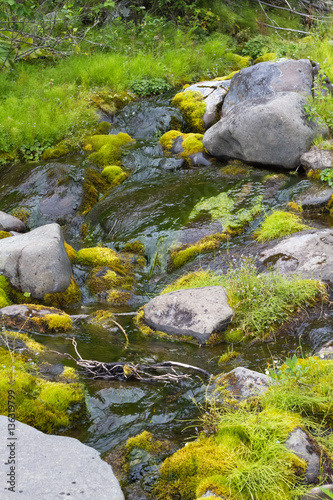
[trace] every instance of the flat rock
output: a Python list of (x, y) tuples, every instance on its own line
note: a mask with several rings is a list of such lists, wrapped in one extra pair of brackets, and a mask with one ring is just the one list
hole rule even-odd
[(40, 227), (28, 233), (22, 235), (0, 240), (0, 273), (4, 274), (8, 279), (13, 287), (22, 292), (28, 292), (33, 297), (41, 299), (45, 294), (65, 291), (69, 287), (72, 271), (70, 262), (64, 247), (64, 240), (61, 228), (58, 224), (54, 223)]
[(253, 397), (257, 397), (262, 395), (266, 392), (270, 385), (274, 382), (272, 378), (262, 373), (258, 372), (242, 367), (237, 367), (231, 371), (216, 378), (212, 390), (212, 394), (215, 399), (219, 400), (219, 387), (224, 386), (231, 393), (234, 398), (240, 401)]
[(26, 231), (26, 227), (24, 223), (19, 219), (13, 216), (2, 211), (0, 211), (0, 230), (3, 231), (8, 231), (6, 232), (14, 231), (20, 233), (25, 233)]
[[(10, 450), (8, 446), (9, 442), (15, 442), (15, 493), (5, 490), (4, 482), (1, 498), (7, 500), (19, 499), (24, 500), (52, 500), (68, 498), (87, 500), (95, 499), (102, 500), (124, 500), (124, 496), (110, 465), (103, 461), (97, 451), (83, 444), (76, 439), (62, 436), (47, 435), (23, 423), (15, 422), (15, 436), (18, 441), (11, 441), (8, 432), (8, 418), (0, 415), (0, 433), (2, 442), (1, 449), (1, 462), (3, 481), (10, 470), (10, 465), (6, 465)], [(8, 487), (12, 486), (7, 483)]]
[[(48, 326), (46, 317), (49, 315), (55, 315), (67, 317), (69, 316), (61, 310), (53, 307), (45, 307), (32, 304), (17, 304), (4, 307), (0, 309), (0, 324), (9, 328), (13, 328), (25, 331), (37, 331), (43, 333), (47, 332), (51, 330)], [(61, 330), (61, 328), (56, 328), (56, 330)]]
[(226, 291), (221, 286), (212, 286), (192, 289), (185, 289), (161, 295), (151, 300), (144, 308), (144, 317), (145, 321), (148, 325), (156, 330), (164, 332), (173, 335), (191, 336), (203, 344), (207, 341), (214, 332), (221, 332), (227, 327), (233, 316), (233, 310), (229, 305)]
[(289, 275), (296, 273), (304, 278), (320, 280), (333, 283), (333, 229), (324, 229), (322, 230), (311, 230), (293, 234), (280, 241), (275, 244), (269, 243), (266, 249), (261, 250), (258, 256), (258, 261), (266, 267), (270, 267), (282, 274)]
[(308, 151), (312, 142), (319, 134), (326, 136), (328, 130), (315, 121), (309, 121), (304, 107), (306, 103), (305, 98), (295, 92), (280, 92), (269, 96), (255, 98), (243, 101), (233, 106), (231, 110), (218, 122), (207, 130), (203, 139), (203, 144), (209, 154), (223, 160), (236, 159), (258, 166), (273, 166), (288, 169), (295, 169), (299, 164), (301, 155)]
[(328, 499), (333, 497), (324, 493), (321, 489), (322, 488), (327, 490), (332, 493), (333, 493), (333, 484), (324, 484), (320, 486), (322, 487), (316, 487), (311, 489), (306, 495), (302, 497), (302, 500), (311, 500)]
[(329, 187), (323, 183), (319, 182), (312, 185), (297, 196), (294, 201), (298, 204), (305, 208), (317, 208), (324, 207), (330, 200), (333, 194), (333, 189)]
[(316, 147), (312, 147), (309, 151), (303, 154), (300, 158), (300, 163), (307, 172), (311, 170), (315, 171), (318, 170), (323, 170), (327, 168), (333, 168), (333, 159), (332, 150), (320, 149)]
[(228, 94), (223, 103), (222, 112), (223, 116), (230, 112), (233, 107), (246, 100), (272, 96), (277, 93), (282, 92), (294, 92), (306, 97), (311, 96), (313, 81), (313, 70), (311, 62), (305, 58), (301, 60), (289, 60), (281, 62), (263, 62), (243, 69), (233, 77)]
[(302, 459), (306, 461), (308, 465), (306, 471), (304, 479), (305, 483), (316, 483), (318, 480), (320, 469), (320, 457), (317, 452), (307, 433), (298, 427), (290, 433), (288, 438), (285, 443), (286, 448), (293, 452), (297, 456)]

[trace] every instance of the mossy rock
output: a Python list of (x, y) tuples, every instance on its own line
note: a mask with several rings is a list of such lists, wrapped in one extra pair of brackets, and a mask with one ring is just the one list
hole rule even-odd
[(122, 251), (126, 253), (130, 253), (137, 254), (137, 255), (144, 254), (145, 250), (145, 247), (143, 243), (137, 240), (131, 242), (127, 242)]
[(68, 256), (71, 262), (72, 263), (75, 259), (77, 253), (74, 248), (65, 241), (64, 244), (65, 249)]
[(84, 150), (88, 152), (93, 151), (89, 156), (89, 160), (99, 166), (120, 165), (122, 151), (121, 148), (128, 145), (132, 144), (136, 141), (127, 134), (121, 132), (116, 135), (95, 135), (87, 138), (84, 145)]
[(90, 248), (85, 248), (78, 251), (76, 257), (76, 262), (91, 267), (91, 268), (106, 267), (115, 272), (123, 276), (127, 275), (133, 270), (133, 266), (129, 259), (127, 254), (123, 255), (120, 255), (112, 249), (105, 247), (92, 247)]
[(46, 350), (45, 346), (37, 342), (31, 337), (27, 334), (19, 332), (8, 330), (3, 327), (0, 337), (0, 342), (4, 347), (9, 348), (13, 352), (17, 350), (17, 346), (21, 351), (21, 346), (31, 354), (35, 355), (40, 354)]
[(54, 159), (62, 157), (68, 154), (70, 152), (69, 151), (65, 145), (66, 144), (60, 143), (53, 148), (49, 148), (45, 150), (41, 157), (43, 161), (44, 160)]
[[(136, 97), (134, 93), (124, 91), (120, 92), (110, 92), (109, 89), (105, 89), (98, 92), (91, 93), (90, 96), (91, 101), (100, 109), (105, 113), (109, 115), (112, 115), (134, 100)], [(106, 133), (107, 130), (102, 132), (99, 133)], [(101, 123), (107, 123), (106, 121)], [(110, 125), (108, 122), (109, 127), (110, 129)]]
[(71, 282), (68, 288), (63, 292), (50, 294), (46, 294), (43, 299), (43, 301), (46, 305), (58, 308), (61, 307), (66, 307), (74, 304), (78, 304), (81, 300), (81, 292), (79, 287), (73, 275), (71, 277)]
[(108, 182), (111, 186), (115, 186), (120, 184), (126, 180), (129, 176), (129, 174), (124, 171), (121, 167), (115, 165), (111, 165), (106, 167), (105, 167), (102, 172), (102, 176), (106, 178)]
[(261, 56), (256, 59), (255, 58), (254, 64), (257, 64), (261, 62), (273, 61), (277, 61), (277, 60), (279, 57), (277, 53), (267, 53)]
[(208, 252), (216, 250), (220, 247), (221, 241), (226, 240), (228, 235), (224, 234), (217, 233), (205, 237), (195, 243), (191, 245), (185, 245), (179, 248), (173, 249), (170, 255), (172, 266), (176, 269), (178, 269), (198, 255)]
[[(203, 134), (193, 133), (186, 134), (173, 130), (166, 132), (160, 139), (159, 142), (165, 151), (172, 154), (175, 154), (186, 161), (191, 166), (208, 165), (215, 159), (209, 157), (203, 145)], [(201, 159), (196, 157), (201, 152)]]
[(13, 305), (2, 308), (1, 313), (0, 321), (3, 326), (11, 328), (16, 328), (25, 331), (35, 331), (43, 333), (52, 332), (62, 332), (72, 329), (72, 321), (69, 315), (68, 315), (59, 309), (51, 307), (45, 307), (40, 305), (30, 304)]
[(169, 442), (164, 440), (164, 442), (154, 439), (151, 433), (147, 431), (143, 431), (142, 433), (133, 437), (128, 438), (125, 445), (126, 453), (128, 456), (133, 449), (138, 449), (157, 454), (158, 453), (169, 448)]
[(129, 275), (122, 276), (117, 273), (108, 267), (102, 266), (100, 267), (94, 268), (91, 274), (87, 279), (86, 283), (91, 293), (96, 294), (102, 292), (107, 291), (113, 288), (122, 288), (126, 290), (132, 290), (135, 280), (133, 276)]
[(2, 308), (11, 305), (12, 301), (11, 303), (10, 297), (11, 287), (8, 280), (2, 275), (0, 275), (0, 308)]
[(131, 301), (133, 297), (132, 294), (127, 291), (115, 289), (112, 289), (107, 291), (106, 298), (106, 302), (109, 304), (117, 306), (121, 306), (126, 305)]
[(91, 324), (103, 327), (110, 324), (115, 318), (114, 314), (107, 310), (98, 310), (91, 314), (89, 318), (89, 321)]
[(82, 186), (83, 188), (83, 196), (80, 211), (81, 215), (85, 215), (95, 206), (99, 199), (99, 195), (105, 193), (109, 186), (105, 178), (100, 173), (95, 170), (91, 169), (86, 169), (85, 174), (84, 181)]
[(311, 227), (306, 225), (302, 223), (302, 219), (296, 214), (277, 210), (267, 217), (266, 218), (259, 229), (256, 232), (254, 236), (260, 242), (267, 241), (305, 230), (311, 229)]
[(7, 231), (0, 231), (0, 239), (4, 239), (13, 236)]
[(22, 221), (27, 226), (30, 218), (30, 211), (27, 209), (23, 207), (17, 207), (11, 211), (11, 215), (17, 218)]
[(7, 383), (11, 380), (12, 374), (12, 358), (10, 353), (0, 347), (0, 412), (4, 415), (8, 415), (8, 392), (9, 386), (15, 393), (15, 418), (21, 422), (31, 425), (42, 432), (53, 433), (60, 429), (68, 428), (85, 412), (85, 397), (83, 385), (76, 382), (72, 383), (67, 379), (63, 382), (53, 382), (45, 380), (38, 375), (38, 367), (34, 364), (29, 363), (25, 357), (17, 353), (15, 355), (15, 375), (13, 383), (10, 387)]
[(202, 94), (198, 91), (185, 90), (185, 91), (176, 94), (172, 101), (172, 105), (176, 106), (182, 113), (188, 124), (191, 129), (195, 132), (203, 134), (205, 130), (203, 119), (207, 106), (205, 102)]

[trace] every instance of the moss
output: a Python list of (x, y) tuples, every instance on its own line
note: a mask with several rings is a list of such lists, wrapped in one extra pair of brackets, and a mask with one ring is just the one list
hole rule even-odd
[(278, 58), (279, 57), (277, 53), (271, 52), (273, 53), (267, 53), (261, 56), (256, 59), (255, 58), (254, 64), (257, 64), (263, 62), (272, 61), (276, 61)]
[(92, 275), (88, 279), (86, 283), (90, 291), (95, 294), (108, 290), (112, 288), (120, 287), (126, 290), (132, 290), (135, 279), (131, 275), (121, 276), (107, 267), (98, 267), (93, 270)]
[(203, 138), (203, 134), (184, 134), (183, 139), (182, 146), (184, 150), (185, 151), (179, 155), (186, 158), (188, 158), (190, 155), (195, 154), (200, 152), (204, 152), (204, 148), (202, 142)]
[(303, 213), (303, 207), (295, 202), (292, 201), (287, 204), (288, 208), (289, 208), (295, 212)]
[(77, 371), (72, 367), (65, 366), (63, 372), (57, 377), (61, 380), (68, 381), (77, 381), (79, 380), (79, 376)]
[(267, 241), (301, 231), (311, 229), (311, 227), (303, 224), (301, 218), (295, 214), (287, 212), (279, 211), (275, 211), (269, 216), (265, 219), (261, 226), (256, 232), (254, 236), (259, 242)]
[[(47, 433), (53, 433), (62, 428), (68, 428), (82, 413), (85, 407), (84, 390), (83, 385), (76, 383), (50, 382), (39, 377), (36, 373), (36, 365), (31, 365), (23, 355), (15, 353), (15, 377), (12, 388), (15, 392), (15, 403), (16, 419)], [(12, 363), (11, 354), (0, 348), (0, 413), (8, 416), (8, 383), (11, 377), (12, 369)]]
[(306, 173), (306, 174), (309, 178), (314, 179), (321, 180), (321, 177), (320, 177), (322, 170), (318, 169), (314, 170), (313, 169), (309, 169)]
[(68, 148), (62, 143), (60, 143), (54, 147), (46, 149), (42, 155), (42, 157), (41, 155), (42, 160), (48, 160), (54, 158), (59, 158), (68, 154), (69, 152)]
[(72, 329), (72, 319), (67, 314), (63, 313), (64, 314), (47, 314), (42, 318), (43, 322), (45, 322), (48, 330), (57, 331), (66, 331)]
[(30, 217), (30, 211), (22, 207), (17, 207), (11, 211), (11, 215), (12, 215), (20, 220), (26, 225), (28, 224)]
[(120, 165), (121, 155), (121, 147), (131, 144), (135, 141), (127, 134), (123, 133), (119, 133), (116, 135), (95, 135), (87, 138), (84, 147), (85, 151), (93, 151), (93, 153), (89, 155), (89, 160), (94, 163), (100, 166), (116, 165)]
[(234, 75), (238, 73), (239, 73), (240, 70), (235, 70), (237, 71), (234, 71), (225, 76), (221, 77), (218, 77), (213, 80), (214, 81), (224, 81), (231, 80)]
[(94, 135), (107, 135), (110, 129), (111, 125), (110, 123), (105, 121), (102, 121), (98, 123), (94, 131)]
[[(131, 102), (135, 99), (135, 95), (130, 92), (123, 91), (121, 92), (112, 92), (108, 89), (102, 89), (101, 91), (92, 93), (90, 94), (90, 98), (93, 103), (106, 114), (112, 115)], [(105, 133), (108, 131), (103, 129), (100, 133)], [(110, 128), (110, 124), (108, 122), (108, 128)], [(106, 121), (101, 123), (107, 123)]]
[(216, 234), (210, 235), (203, 238), (194, 244), (183, 248), (172, 251), (171, 256), (172, 263), (174, 268), (177, 269), (183, 265), (188, 262), (196, 256), (200, 254), (218, 249), (222, 240), (226, 239), (226, 235), (217, 233)]
[(83, 239), (84, 238), (88, 235), (89, 229), (89, 224), (87, 223), (83, 223), (80, 228), (80, 235)]
[(112, 166), (108, 166), (103, 169), (102, 174), (112, 186), (115, 186), (120, 184), (126, 180), (129, 176), (129, 174), (124, 171), (121, 167), (114, 165)]
[(227, 56), (227, 57), (233, 61), (235, 70), (239, 70), (244, 68), (250, 66), (252, 62), (252, 60), (251, 56), (241, 56), (237, 54), (231, 54)]
[(107, 293), (106, 299), (107, 303), (114, 305), (126, 305), (130, 301), (132, 297), (131, 293), (125, 291), (114, 289), (110, 289)]
[(239, 355), (239, 352), (235, 351), (229, 351), (221, 355), (221, 356), (218, 361), (218, 364), (222, 364), (227, 363), (231, 360), (235, 358)]
[(12, 236), (11, 235), (9, 232), (5, 231), (0, 231), (0, 239), (4, 239)]
[(159, 140), (160, 145), (161, 145), (164, 150), (171, 150), (172, 147), (175, 140), (179, 137), (184, 135), (183, 133), (177, 130), (171, 130), (163, 134)]
[(201, 93), (197, 91), (191, 91), (187, 90), (176, 94), (172, 101), (172, 105), (178, 107), (183, 114), (189, 125), (194, 132), (200, 133), (204, 133), (205, 127), (202, 119), (206, 110), (206, 104), (203, 97)]
[(106, 180), (102, 177), (100, 173), (92, 169), (87, 169), (85, 173), (85, 178), (84, 182), (82, 186), (83, 190), (83, 196), (80, 211), (81, 215), (85, 215), (95, 206), (99, 199), (99, 194), (103, 193), (107, 190), (108, 186)]
[[(31, 304), (24, 304), (22, 313), (17, 314), (14, 316), (8, 316), (4, 315), (1, 319), (3, 325), (7, 327), (13, 327), (18, 329), (27, 331), (30, 330), (41, 332), (56, 331), (64, 331), (72, 328), (72, 321), (69, 315), (59, 309), (52, 307), (46, 307), (41, 305), (29, 303)], [(26, 297), (24, 301), (28, 301)]]
[(89, 248), (85, 248), (78, 251), (76, 257), (76, 261), (81, 264), (96, 268), (99, 267), (107, 267), (114, 271), (124, 275), (130, 270), (130, 266), (127, 265), (127, 270), (126, 268), (126, 264), (115, 251), (109, 248), (105, 247), (93, 247)]
[(129, 438), (126, 442), (126, 450), (127, 456), (133, 449), (137, 448), (151, 453), (160, 451), (162, 448), (164, 443), (161, 441), (155, 440), (150, 432), (144, 430), (142, 433), (136, 436)]
[(239, 328), (237, 329), (233, 329), (229, 327), (224, 333), (224, 341), (228, 343), (235, 344), (241, 343), (244, 339), (244, 332), (243, 330)]
[(10, 295), (11, 289), (9, 282), (4, 276), (0, 274), (0, 308), (5, 307), (9, 305), (11, 305)]
[(64, 307), (75, 304), (79, 303), (81, 300), (81, 292), (79, 287), (73, 275), (72, 274), (70, 284), (68, 288), (63, 292), (48, 294), (44, 296), (43, 302), (47, 305), (55, 307)]
[(223, 175), (230, 176), (242, 176), (250, 174), (253, 168), (249, 167), (242, 162), (236, 160), (226, 166), (221, 168), (220, 171)]
[(64, 246), (67, 254), (71, 262), (71, 263), (75, 260), (76, 256), (77, 253), (73, 247), (66, 242), (64, 242)]
[(47, 348), (41, 344), (37, 342), (32, 338), (28, 335), (24, 333), (3, 329), (0, 336), (4, 341), (6, 345), (13, 343), (13, 348), (16, 341), (12, 339), (17, 339), (25, 345), (28, 350), (35, 354), (39, 354), (43, 352)]
[(115, 317), (110, 311), (106, 310), (98, 310), (91, 314), (90, 318), (90, 322), (95, 325), (102, 326), (109, 323), (111, 319), (112, 320), (116, 318)]
[(145, 247), (143, 243), (137, 240), (134, 241), (130, 242), (129, 242), (125, 245), (122, 251), (125, 252), (136, 254), (144, 254), (145, 250)]

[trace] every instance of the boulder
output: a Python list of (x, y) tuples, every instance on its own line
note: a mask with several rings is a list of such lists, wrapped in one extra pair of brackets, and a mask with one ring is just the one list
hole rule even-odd
[(243, 69), (233, 77), (231, 83), (228, 94), (223, 103), (222, 112), (223, 117), (233, 108), (243, 101), (271, 96), (277, 93), (284, 92), (294, 92), (306, 97), (311, 96), (313, 81), (313, 71), (311, 62), (305, 58), (301, 60), (289, 60), (277, 63), (270, 61), (260, 63)]
[[(2, 436), (1, 459), (4, 474), (12, 472), (15, 493), (3, 490), (1, 497), (5, 500), (9, 500), (15, 497), (25, 500), (39, 499), (52, 500), (63, 498), (111, 500), (124, 500), (124, 496), (110, 465), (103, 461), (97, 451), (73, 438), (63, 436), (47, 435), (17, 420), (14, 425), (14, 434), (10, 436), (8, 428), (8, 418), (0, 415), (0, 435)], [(14, 443), (11, 450), (15, 454), (10, 456), (16, 460), (11, 464), (14, 469), (10, 470), (10, 464), (6, 465), (10, 451), (9, 444)], [(3, 488), (12, 486), (5, 482)]]
[(322, 149), (316, 147), (312, 147), (309, 151), (303, 154), (300, 158), (300, 163), (307, 172), (311, 170), (313, 171), (322, 170), (333, 167), (333, 159), (332, 150)]
[(319, 487), (312, 488), (306, 495), (302, 497), (302, 500), (317, 500), (322, 499), (326, 500), (327, 499), (332, 498), (332, 496), (328, 495), (321, 490), (323, 489), (327, 490), (333, 494), (333, 484), (324, 484)]
[(296, 456), (306, 461), (308, 465), (305, 473), (304, 482), (307, 483), (314, 483), (318, 482), (319, 475), (320, 469), (320, 456), (316, 450), (316, 448), (311, 440), (305, 431), (298, 427), (290, 433), (286, 442), (285, 443), (286, 448), (293, 452)]
[(14, 231), (19, 233), (23, 233), (26, 232), (26, 227), (24, 223), (19, 219), (13, 216), (2, 211), (0, 211), (0, 231), (8, 231), (6, 232)]
[(305, 209), (318, 208), (326, 206), (329, 201), (330, 201), (333, 194), (333, 189), (328, 186), (328, 185), (321, 182), (316, 182), (302, 192), (296, 197), (294, 201)]
[(147, 304), (144, 309), (144, 320), (151, 327), (155, 329), (171, 335), (192, 336), (202, 344), (208, 341), (211, 335), (215, 332), (221, 332), (227, 327), (233, 316), (233, 310), (229, 305), (226, 291), (221, 286), (211, 286), (192, 289), (185, 289), (164, 294), (156, 297)]
[(295, 169), (299, 164), (300, 158), (310, 147), (313, 140), (320, 134), (327, 135), (327, 130), (315, 121), (309, 120), (305, 110), (306, 101), (300, 94), (293, 92), (280, 92), (274, 95), (247, 100), (235, 105), (221, 120), (204, 133), (203, 144), (210, 155), (223, 159), (239, 159), (249, 164), (280, 167), (287, 169)]
[(0, 309), (0, 323), (4, 326), (25, 331), (36, 331), (41, 333), (45, 333), (51, 331), (64, 331), (72, 328), (72, 321), (71, 317), (59, 309), (52, 307), (47, 307), (31, 304), (22, 304), (20, 305), (12, 305), (4, 307)]
[(70, 283), (72, 271), (70, 261), (64, 247), (64, 240), (61, 228), (58, 224), (54, 223), (40, 227), (26, 234), (0, 240), (0, 273), (4, 274), (8, 279), (13, 287), (22, 292), (26, 292), (30, 293), (32, 297), (40, 299), (44, 297), (45, 294), (65, 291), (68, 287)]
[(226, 80), (224, 81), (206, 81), (197, 83), (190, 86), (186, 88), (185, 92), (190, 91), (200, 92), (202, 95), (206, 104), (206, 110), (202, 118), (204, 125), (205, 129), (207, 129), (215, 123), (218, 118), (218, 113), (221, 108), (231, 82), (231, 80)]
[(296, 273), (304, 278), (321, 280), (333, 283), (333, 229), (323, 229), (321, 230), (312, 230), (296, 233), (274, 244), (271, 243), (258, 254), (258, 261), (265, 266), (270, 268), (283, 274), (290, 275)]
[(216, 378), (212, 390), (212, 394), (215, 399), (219, 400), (219, 387), (223, 386), (225, 388), (231, 393), (232, 397), (239, 401), (247, 399), (251, 397), (257, 397), (263, 395), (269, 387), (274, 382), (272, 378), (262, 373), (258, 372), (242, 367), (237, 367), (231, 371)]

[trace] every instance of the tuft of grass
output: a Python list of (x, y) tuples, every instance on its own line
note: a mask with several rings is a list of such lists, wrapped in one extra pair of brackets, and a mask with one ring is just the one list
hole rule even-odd
[(312, 228), (302, 223), (302, 220), (297, 214), (277, 210), (275, 211), (265, 219), (261, 226), (256, 232), (254, 236), (260, 242), (268, 241), (274, 239), (289, 235), (293, 233), (298, 232)]

